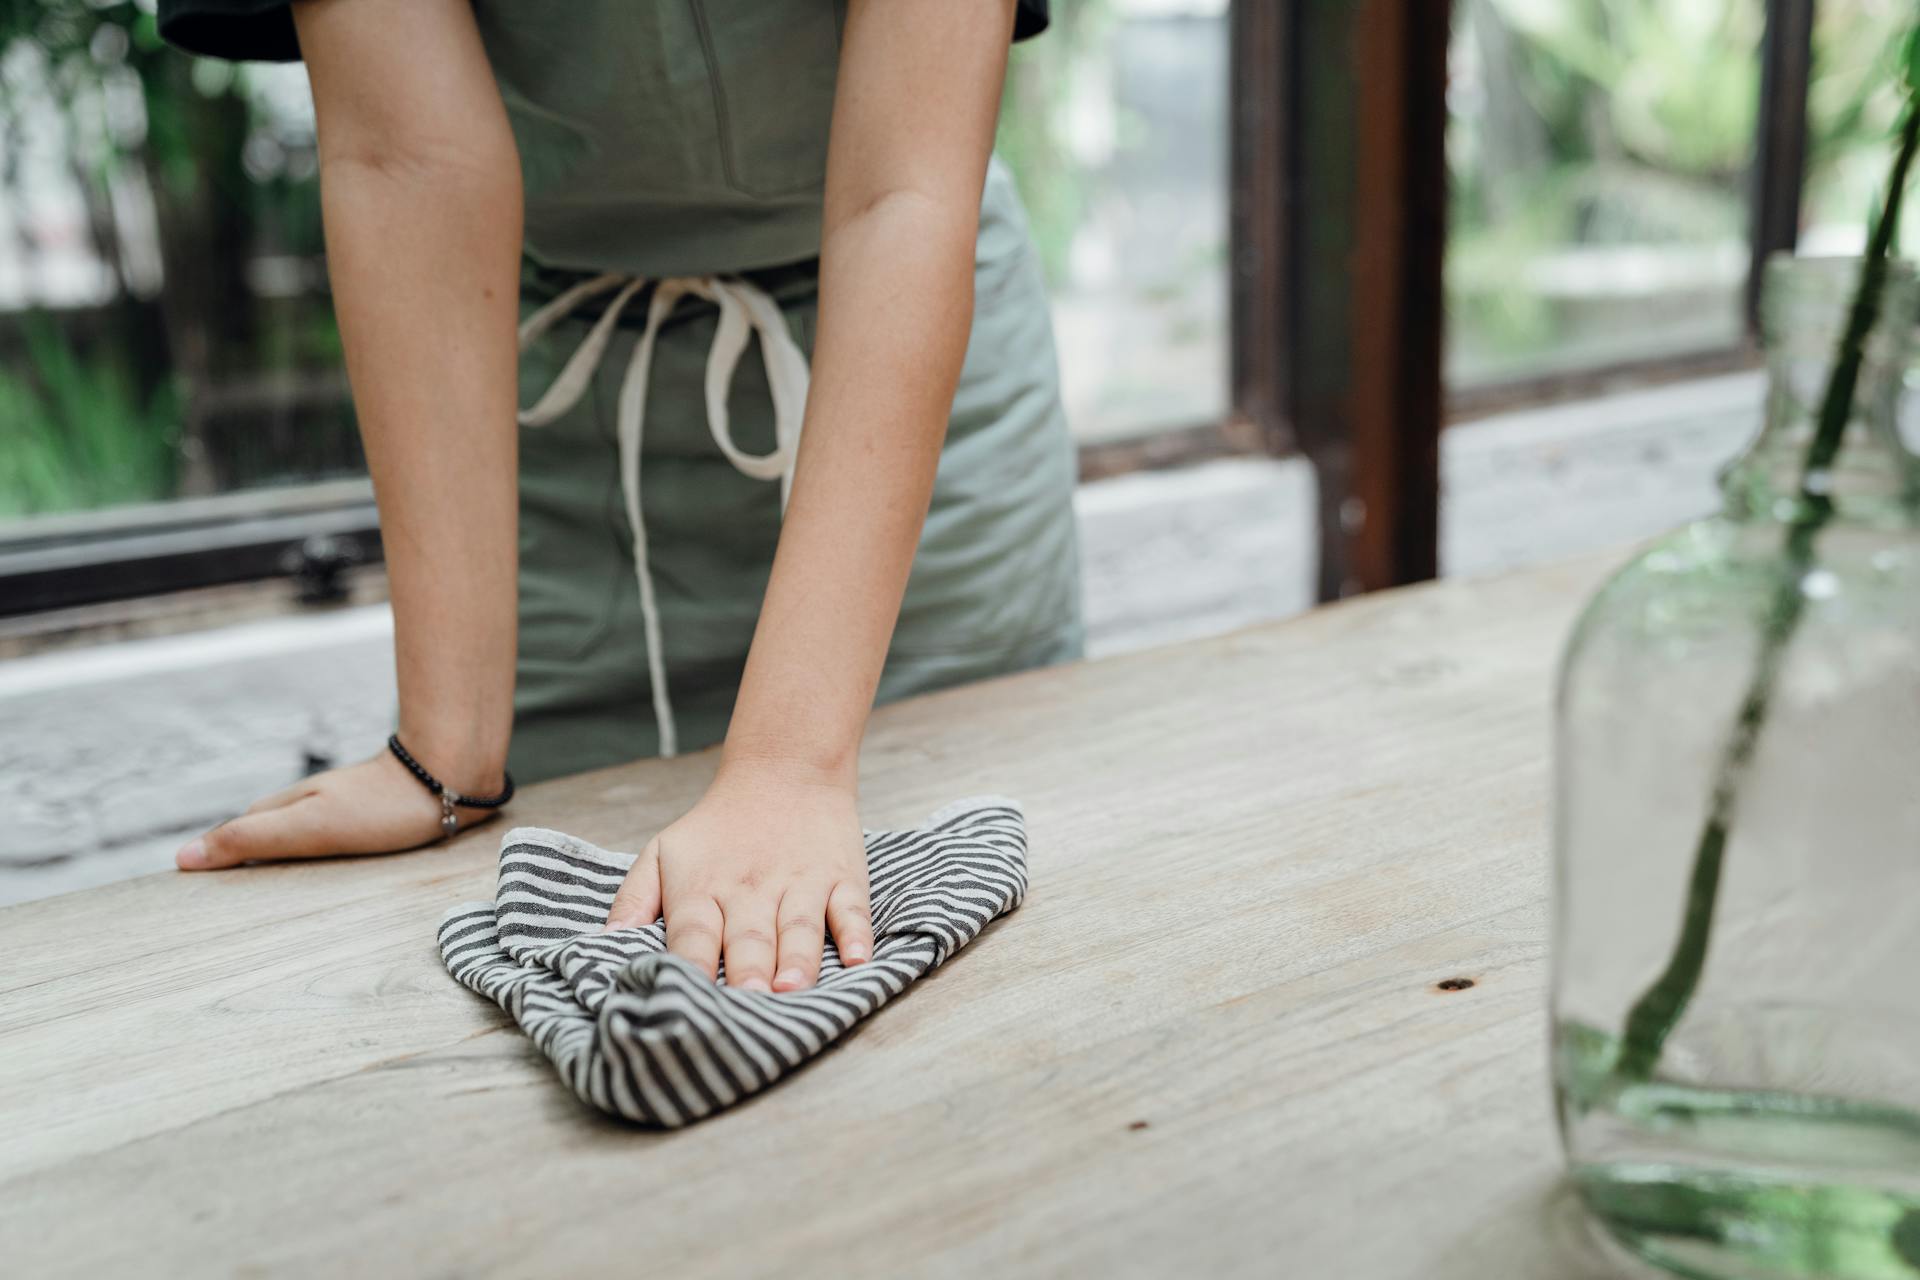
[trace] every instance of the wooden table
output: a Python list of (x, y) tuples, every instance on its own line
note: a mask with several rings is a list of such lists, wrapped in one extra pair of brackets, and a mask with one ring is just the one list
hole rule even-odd
[[(432, 939), (442, 908), (489, 892), (501, 824), (415, 855), (133, 880), (0, 912), (0, 1269), (13, 1277), (65, 1274), (766, 1275), (1195, 1275), (1573, 1280), (1610, 1274), (1561, 1191), (1545, 1067), (1548, 703), (1553, 665), (1573, 613), (1608, 565), (1588, 562), (1372, 597), (1223, 638), (976, 685), (881, 710), (864, 751), (865, 815), (874, 826), (907, 822), (957, 795), (994, 790), (1022, 797), (1029, 811), (1033, 889), (1028, 903), (826, 1057), (761, 1098), (679, 1134), (626, 1130), (579, 1107), (499, 1012), (446, 977)], [(708, 755), (617, 768), (529, 789), (510, 817), (630, 849), (696, 797), (713, 764)]]

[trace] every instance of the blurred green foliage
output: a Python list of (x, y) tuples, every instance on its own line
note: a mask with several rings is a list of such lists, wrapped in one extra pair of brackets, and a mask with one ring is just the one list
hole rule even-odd
[[(1869, 211), (1878, 207), (1887, 145), (1898, 124), (1905, 38), (1920, 9), (1912, 0), (1824, 0), (1816, 7), (1815, 44), (1816, 71), (1809, 94), (1810, 152), (1805, 204), (1806, 220), (1811, 227), (1846, 228), (1855, 246), (1864, 240)], [(1912, 244), (1920, 209), (1909, 203), (1902, 219), (1901, 242)]]
[(1757, 52), (1765, 24), (1761, 6), (1747, 0), (1495, 0), (1490, 14), (1514, 35), (1523, 78), (1519, 84), (1550, 135), (1556, 154), (1564, 156), (1607, 155), (1662, 171), (1724, 178), (1737, 177), (1749, 159), (1758, 77)]
[(1044, 36), (1018, 44), (1011, 52), (994, 148), (1011, 169), (1028, 214), (1031, 232), (1049, 281), (1065, 279), (1068, 253), (1089, 201), (1089, 182), (1071, 153), (1067, 136), (1066, 105), (1094, 45), (1112, 32), (1112, 0), (1081, 0), (1054, 6), (1051, 24)]
[[(1765, 27), (1763, 0), (1458, 0), (1448, 149), (1453, 198), (1448, 268), (1453, 374), (1466, 381), (1732, 342), (1739, 330), (1738, 301), (1750, 220), (1750, 171), (1756, 136), (1759, 55)], [(1811, 251), (1857, 251), (1897, 110), (1901, 41), (1915, 13), (1914, 0), (1819, 0), (1810, 96), (1810, 143), (1803, 213)]]
[(28, 369), (0, 371), (0, 517), (163, 499), (173, 493), (179, 464), (177, 398), (170, 383), (143, 397), (126, 364), (111, 353), (87, 359), (79, 355), (47, 314), (37, 312), (19, 319)]
[[(1754, 144), (1763, 7), (1759, 0), (1463, 0), (1457, 11), (1448, 147), (1453, 200), (1448, 269), (1453, 372), (1462, 379), (1523, 373), (1545, 362), (1576, 363), (1584, 342), (1601, 360), (1623, 356), (1640, 335), (1620, 308), (1583, 302), (1581, 279), (1590, 277), (1598, 294), (1619, 287), (1620, 274), (1593, 250), (1709, 250), (1739, 244), (1747, 234), (1747, 174)], [(1672, 275), (1678, 315), (1659, 318), (1683, 326), (1738, 326), (1727, 299), (1684, 296), (1713, 290), (1710, 261), (1643, 256), (1647, 270)], [(1669, 337), (1653, 324), (1643, 336), (1658, 344)]]
[[(336, 376), (339, 342), (319, 265), (322, 242), (310, 131), (305, 121), (273, 108), (249, 68), (185, 55), (161, 43), (150, 0), (0, 0), (0, 196), (18, 239), (13, 256), (31, 263), (41, 248), (31, 229), (49, 181), (60, 182), (82, 202), (84, 251), (66, 251), (64, 264), (96, 263), (108, 276), (103, 302), (7, 319), (0, 328), (0, 516), (230, 490), (289, 476), (271, 470), (277, 452), (322, 475), (357, 467), (359, 448)], [(272, 401), (269, 381), (308, 401), (268, 415), (222, 407)], [(44, 157), (49, 151), (65, 159), (65, 172), (51, 178)], [(263, 293), (259, 267), (276, 281)]]

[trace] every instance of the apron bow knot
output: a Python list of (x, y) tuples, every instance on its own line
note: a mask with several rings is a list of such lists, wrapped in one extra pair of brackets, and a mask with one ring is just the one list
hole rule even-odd
[[(652, 697), (662, 757), (677, 755), (677, 732), (666, 678), (659, 612), (648, 556), (640, 486), (641, 445), (652, 356), (660, 328), (681, 299), (692, 294), (717, 304), (720, 320), (708, 355), (705, 392), (708, 427), (717, 447), (736, 470), (752, 479), (780, 482), (783, 512), (790, 492), (809, 383), (808, 365), (777, 304), (762, 290), (743, 279), (703, 276), (666, 278), (656, 282), (644, 326), (621, 383), (616, 416), (623, 496), (631, 530)], [(584, 302), (612, 291), (614, 296), (554, 380), (532, 407), (518, 411), (519, 424), (533, 428), (548, 425), (573, 408), (587, 392), (624, 309), (649, 281), (608, 272), (571, 287), (532, 313), (518, 328), (521, 353)], [(758, 335), (774, 410), (776, 447), (758, 456), (741, 450), (732, 438), (728, 400), (732, 379), (751, 336)]]

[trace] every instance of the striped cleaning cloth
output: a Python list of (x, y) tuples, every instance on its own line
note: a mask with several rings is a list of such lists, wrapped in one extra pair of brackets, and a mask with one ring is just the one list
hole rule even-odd
[(845, 968), (829, 938), (817, 986), (791, 993), (745, 991), (716, 984), (690, 963), (665, 951), (665, 924), (601, 933), (610, 904), (633, 858), (548, 829), (516, 828), (503, 837), (495, 902), (465, 903), (446, 914), (438, 930), (442, 959), (455, 979), (504, 1008), (587, 1104), (644, 1125), (675, 1128), (700, 1120), (769, 1086), (843, 1036), (858, 1022), (975, 937), (990, 920), (1019, 906), (1027, 886), (1025, 821), (1017, 803), (998, 797), (978, 797), (950, 804), (913, 829), (865, 832), (876, 946), (872, 960)]

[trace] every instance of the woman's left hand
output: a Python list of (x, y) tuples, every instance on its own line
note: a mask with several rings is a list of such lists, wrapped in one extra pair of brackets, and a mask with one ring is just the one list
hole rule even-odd
[(812, 986), (819, 975), (826, 929), (831, 929), (842, 962), (851, 966), (872, 958), (873, 942), (865, 848), (853, 789), (769, 764), (725, 764), (699, 803), (652, 839), (628, 874), (609, 912), (607, 929), (645, 926), (665, 915), (667, 947), (713, 976), (723, 955), (728, 985), (759, 991), (792, 991)]

